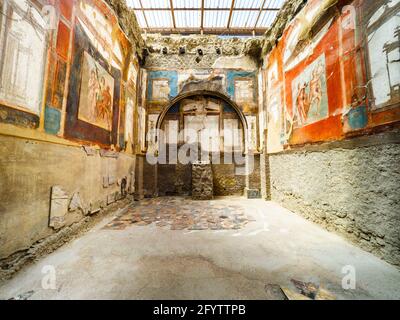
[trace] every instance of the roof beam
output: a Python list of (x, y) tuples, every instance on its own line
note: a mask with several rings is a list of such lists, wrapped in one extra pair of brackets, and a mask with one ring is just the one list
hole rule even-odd
[(144, 11), (144, 8), (141, 0), (139, 0), (139, 1), (141, 8), (142, 12), (143, 11), (144, 20), (145, 20), (146, 25), (147, 29), (149, 26), (146, 15)]
[(228, 22), (227, 26), (228, 30), (230, 28), (233, 12), (233, 11), (235, 4), (235, 0), (232, 0), (232, 2), (230, 10)]
[(170, 0), (170, 9), (172, 17), (173, 25), (174, 29), (176, 29), (176, 23), (174, 10), (173, 1), (174, 0)]
[(258, 23), (264, 8), (266, 1), (267, 0), (264, 0), (260, 8), (260, 11), (257, 17), (254, 27), (255, 30), (256, 28)]
[[(228, 28), (230, 29), (224, 28), (203, 28), (203, 32), (206, 34), (213, 34), (218, 35), (222, 34), (229, 35), (250, 35), (248, 36), (254, 35), (261, 36), (269, 29), (265, 28), (256, 28), (250, 27), (252, 28)], [(148, 33), (157, 33), (165, 35), (176, 34), (186, 34), (188, 35), (193, 34), (197, 34), (201, 31), (200, 28), (143, 28), (142, 30)]]

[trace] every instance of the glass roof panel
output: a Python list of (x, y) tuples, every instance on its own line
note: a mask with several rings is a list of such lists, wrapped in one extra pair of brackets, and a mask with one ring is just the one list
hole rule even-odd
[[(203, 13), (203, 32), (206, 33), (220, 32), (224, 34), (248, 35), (254, 33), (261, 35), (272, 24), (276, 17), (285, 0), (235, 0), (232, 13), (231, 11), (233, 0), (204, 0), (204, 13), (201, 8), (203, 0), (126, 0), (129, 7), (133, 8), (140, 26), (150, 32), (181, 33), (189, 32), (200, 33), (201, 23)], [(232, 14), (228, 29), (228, 22), (231, 12)], [(170, 5), (171, 1), (173, 6), (173, 12)], [(175, 27), (174, 29), (173, 16), (175, 20)]]
[(264, 8), (274, 8), (272, 9), (280, 8), (282, 7), (285, 1), (286, 0), (266, 0), (266, 2)]
[(200, 28), (200, 11), (188, 10), (186, 11), (175, 11), (175, 15), (176, 25), (177, 28)]
[(146, 11), (145, 13), (149, 27), (150, 28), (172, 28), (173, 26), (172, 21), (172, 17), (169, 11), (165, 11), (155, 10), (153, 11)]
[(259, 13), (258, 11), (234, 11), (232, 17), (231, 27), (236, 27), (249, 28), (254, 27)]
[(167, 0), (141, 0), (141, 2), (143, 6), (143, 8), (170, 8), (170, 2)]
[(227, 26), (228, 22), (229, 15), (229, 11), (205, 11), (204, 16), (204, 27), (209, 28), (222, 28)]
[(206, 7), (204, 8), (231, 8), (232, 0), (205, 0), (204, 6)]
[(126, 0), (126, 2), (128, 6), (128, 7), (135, 8), (140, 8), (140, 4), (139, 0)]
[[(173, 5), (175, 9), (184, 8), (201, 8), (201, 0), (173, 0)], [(170, 0), (166, 0), (168, 1)]]
[(249, 8), (260, 9), (263, 3), (263, 0), (235, 0), (235, 8)]
[(144, 16), (143, 12), (138, 10), (135, 10), (135, 14), (138, 21), (139, 25), (141, 28), (145, 28), (147, 27)]
[(278, 11), (263, 11), (257, 24), (258, 29), (259, 28), (267, 28), (271, 26), (271, 25), (274, 21), (278, 13)]

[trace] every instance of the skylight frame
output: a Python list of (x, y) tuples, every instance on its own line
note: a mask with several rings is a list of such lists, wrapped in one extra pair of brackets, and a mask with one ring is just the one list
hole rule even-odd
[(176, 33), (185, 34), (198, 33), (202, 34), (204, 33), (226, 35), (260, 35), (266, 32), (268, 28), (274, 21), (278, 12), (282, 6), (285, 0), (221, 0), (217, 1), (213, 0), (126, 0), (129, 7), (133, 9), (137, 17), (138, 22), (144, 32), (153, 33), (171, 34)]

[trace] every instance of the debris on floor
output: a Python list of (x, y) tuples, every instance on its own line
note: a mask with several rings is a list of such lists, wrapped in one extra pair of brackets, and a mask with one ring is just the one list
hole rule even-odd
[(299, 293), (296, 292), (286, 287), (282, 287), (282, 290), (286, 296), (288, 300), (313, 300), (308, 297)]
[(331, 293), (327, 290), (321, 287), (320, 287), (316, 296), (315, 300), (335, 300), (337, 299), (336, 296)]
[(291, 281), (299, 292), (300, 292), (300, 296), (292, 291), (288, 289), (283, 289), (283, 290), (290, 300), (336, 300), (336, 296), (334, 295), (326, 289), (321, 286), (323, 285), (318, 285), (311, 282), (305, 282), (294, 279), (291, 279)]
[(33, 289), (32, 291), (29, 291), (25, 293), (19, 295), (15, 297), (8, 299), (11, 300), (28, 300), (34, 293)]
[(282, 289), (279, 285), (272, 284), (268, 284), (265, 286), (265, 290), (267, 295), (267, 300), (276, 300), (274, 301), (283, 300), (288, 300), (288, 298)]
[(209, 201), (195, 201), (189, 198), (179, 198), (170, 197), (161, 199), (146, 199), (141, 201), (139, 205), (132, 205), (126, 212), (115, 219), (105, 226), (104, 229), (122, 230), (131, 225), (144, 226), (155, 223), (156, 227), (168, 227), (172, 230), (234, 230), (243, 229), (250, 221), (246, 214), (243, 206), (220, 203)]
[(293, 279), (291, 281), (294, 285), (298, 292), (295, 291), (286, 287), (282, 287), (278, 285), (274, 284), (266, 284), (265, 289), (267, 296), (267, 300), (336, 300), (336, 297), (326, 289), (319, 285), (317, 285), (311, 282), (305, 282)]
[(314, 300), (317, 294), (319, 287), (319, 286), (311, 282), (304, 282), (293, 279), (291, 281), (300, 292), (303, 295), (309, 298)]

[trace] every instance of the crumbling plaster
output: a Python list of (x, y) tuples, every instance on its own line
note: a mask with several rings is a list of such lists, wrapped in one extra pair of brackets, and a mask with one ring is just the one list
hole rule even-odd
[(127, 5), (125, 0), (104, 0), (113, 10), (116, 14), (118, 18), (121, 27), (128, 37), (134, 50), (141, 59), (142, 55), (142, 52), (145, 47), (145, 43), (143, 38), (141, 34), (142, 31), (139, 26), (135, 15), (133, 11)]
[(85, 211), (79, 210), (65, 212), (65, 227), (83, 220), (85, 216), (103, 209), (114, 202), (116, 198), (111, 201), (110, 196), (115, 195), (121, 190), (119, 181), (124, 178), (129, 179), (128, 187), (133, 184), (132, 178), (135, 166), (135, 156), (124, 154), (105, 153), (100, 150), (85, 151), (82, 147), (66, 146), (11, 137), (0, 136), (0, 150), (3, 158), (0, 164), (1, 179), (0, 188), (0, 259), (6, 258), (13, 253), (27, 249), (34, 243), (58, 232), (49, 226), (49, 218), (52, 186), (60, 186), (68, 195), (70, 201), (74, 194), (79, 192)]
[(307, 2), (307, 0), (287, 0), (279, 12), (275, 20), (271, 26), (264, 35), (262, 53), (261, 52), (262, 57), (266, 56), (276, 45), (279, 40), (282, 36), (285, 29), (305, 5)]

